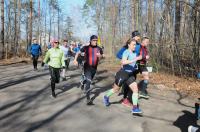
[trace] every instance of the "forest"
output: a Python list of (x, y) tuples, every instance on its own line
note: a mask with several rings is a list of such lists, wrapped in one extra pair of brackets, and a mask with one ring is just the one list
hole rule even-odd
[[(86, 0), (84, 5), (80, 11), (88, 26), (94, 26), (103, 46), (104, 46), (106, 56), (115, 60), (115, 53), (122, 47), (130, 36), (132, 31), (137, 30), (141, 33), (141, 36), (146, 36), (150, 38), (149, 52), (151, 57), (149, 65), (153, 66), (156, 71), (163, 69), (180, 76), (195, 76), (200, 70), (200, 0)], [(27, 48), (30, 46), (32, 38), (37, 38), (40, 44), (44, 47), (50, 42), (52, 36), (56, 36), (60, 39), (67, 38), (70, 40), (79, 39), (77, 36), (73, 36), (73, 23), (71, 18), (65, 14), (61, 7), (62, 3), (58, 0), (1, 0), (1, 13), (0, 28), (1, 32), (0, 37), (0, 60), (7, 59), (15, 56), (22, 57), (27, 56)]]

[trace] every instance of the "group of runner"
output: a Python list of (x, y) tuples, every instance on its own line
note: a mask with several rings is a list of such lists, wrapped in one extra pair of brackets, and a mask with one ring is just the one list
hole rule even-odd
[[(149, 57), (146, 46), (148, 45), (149, 41), (149, 37), (143, 37), (141, 43), (139, 43), (140, 37), (140, 33), (137, 31), (132, 32), (132, 36), (120, 50), (116, 56), (121, 59), (121, 66), (120, 70), (116, 73), (115, 80), (114, 84), (112, 89), (108, 90), (105, 95), (103, 100), (105, 105), (108, 106), (110, 105), (109, 99), (112, 95), (120, 90), (121, 86), (124, 94), (122, 104), (127, 106), (132, 107), (132, 113), (142, 113), (141, 109), (138, 106), (138, 101), (139, 95), (142, 97), (147, 98), (149, 97), (147, 91), (148, 80), (149, 80), (147, 67), (146, 66), (147, 61)], [(85, 96), (86, 96), (86, 102), (88, 105), (93, 103), (92, 102), (90, 95), (91, 90), (90, 86), (93, 79), (96, 73), (99, 60), (104, 57), (102, 48), (97, 45), (98, 37), (99, 36), (93, 35), (90, 37), (90, 41), (89, 45), (84, 46), (78, 45), (73, 48), (74, 44), (69, 45), (67, 40), (63, 40), (63, 45), (59, 45), (59, 43), (56, 39), (52, 41), (51, 46), (46, 53), (44, 60), (42, 62), (42, 67), (44, 64), (48, 64), (51, 78), (51, 85), (52, 95), (55, 99), (56, 95), (55, 90), (55, 84), (60, 82), (60, 72), (63, 68), (62, 73), (66, 73), (65, 72), (69, 66), (70, 58), (72, 55), (74, 58), (73, 64), (77, 66), (80, 64), (79, 60), (80, 60), (82, 53), (84, 55), (83, 72), (82, 76), (84, 76), (84, 80), (81, 81)], [(41, 47), (37, 44), (37, 40), (35, 38), (30, 49), (31, 54), (33, 59), (34, 70), (37, 70), (37, 59), (42, 53)], [(139, 72), (143, 75), (143, 79), (140, 83), (140, 88), (138, 91), (138, 85), (136, 81), (136, 77)], [(65, 74), (61, 76), (65, 78)], [(140, 94), (138, 93), (140, 89)]]
[[(132, 108), (131, 111), (134, 114), (140, 114), (143, 112), (142, 111), (139, 107), (138, 102), (139, 96), (145, 98), (149, 98), (147, 90), (148, 80), (149, 82), (149, 77), (147, 67), (146, 65), (149, 58), (149, 53), (148, 55), (147, 47), (149, 43), (149, 38), (147, 37), (143, 37), (141, 41), (141, 45), (139, 42), (140, 38), (140, 34), (138, 31), (134, 31), (133, 33), (132, 31), (132, 37), (128, 40), (123, 48), (117, 53), (117, 57), (122, 60), (121, 61), (121, 66), (120, 70), (116, 73), (115, 80), (113, 87), (113, 88), (107, 91), (103, 99), (105, 106), (109, 106), (110, 104), (109, 98), (115, 93), (119, 91), (121, 86), (123, 91), (124, 96), (123, 97), (122, 104), (123, 104)], [(139, 86), (136, 81), (136, 77), (138, 73), (141, 73), (144, 79), (140, 81)]]

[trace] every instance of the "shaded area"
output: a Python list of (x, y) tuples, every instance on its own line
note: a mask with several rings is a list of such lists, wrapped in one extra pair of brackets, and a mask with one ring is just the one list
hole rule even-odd
[[(18, 108), (13, 110), (14, 111), (8, 112), (10, 113), (4, 114), (4, 115), (0, 117), (0, 120), (2, 120), (9, 117), (9, 116), (13, 116), (12, 115), (17, 113), (18, 112), (22, 112), (23, 108), (26, 107), (27, 107), (28, 104), (32, 101), (36, 99), (36, 97), (37, 97), (44, 93), (44, 91), (51, 85), (49, 84), (42, 89), (38, 91), (31, 95), (26, 95), (28, 96), (20, 100), (16, 101), (13, 102), (5, 105), (1, 107), (0, 106), (0, 111), (5, 111), (5, 110), (15, 106), (16, 105), (20, 103), (22, 103)], [(23, 111), (27, 110), (26, 108), (25, 110)], [(25, 102), (23, 103), (21, 102)]]
[(74, 105), (78, 103), (86, 97), (82, 97), (80, 98), (79, 98), (76, 100), (72, 102), (66, 106), (62, 109), (57, 112), (48, 118), (41, 121), (30, 124), (30, 127), (29, 128), (24, 131), (26, 132), (31, 132), (38, 129), (47, 124), (56, 119), (56, 117), (57, 117), (67, 110)]
[(78, 87), (79, 85), (79, 83), (73, 83), (71, 84), (66, 84), (63, 86), (56, 88), (57, 89), (62, 90), (58, 92), (55, 94), (57, 95), (61, 94), (75, 87)]
[(0, 90), (10, 86), (22, 83), (30, 80), (36, 78), (50, 74), (48, 73), (44, 73), (42, 74), (36, 75), (29, 77), (20, 79), (13, 81), (8, 82), (0, 85)]
[(194, 106), (189, 106), (182, 103), (181, 100), (189, 96), (187, 95), (183, 96), (179, 91), (176, 91), (179, 96), (179, 99), (177, 99), (177, 102), (181, 105), (186, 107), (195, 108)]
[(24, 60), (16, 62), (12, 62), (5, 64), (1, 64), (0, 62), (0, 66), (6, 66), (18, 64), (25, 63), (23, 64), (28, 64), (28, 61)]
[(188, 132), (188, 126), (193, 125), (193, 126), (197, 126), (195, 114), (192, 113), (188, 111), (185, 110), (181, 112), (183, 112), (183, 115), (179, 116), (175, 122), (174, 121), (173, 125), (178, 127), (179, 129), (180, 127), (181, 132)]

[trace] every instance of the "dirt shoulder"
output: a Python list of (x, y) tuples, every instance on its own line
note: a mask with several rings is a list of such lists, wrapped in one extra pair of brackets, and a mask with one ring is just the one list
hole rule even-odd
[[(166, 72), (163, 72), (161, 71), (157, 73), (152, 72), (151, 74), (150, 72), (150, 83), (152, 84), (159, 85), (163, 85), (168, 89), (174, 89), (184, 95), (188, 95), (195, 98), (200, 98), (200, 80), (188, 77), (188, 78), (181, 77), (172, 75)], [(119, 63), (108, 61), (103, 61), (105, 62), (101, 63), (101, 66), (98, 66), (102, 69), (103, 69), (107, 70), (111, 72), (117, 72), (120, 68), (120, 67)], [(142, 79), (141, 75), (138, 75), (138, 79)]]

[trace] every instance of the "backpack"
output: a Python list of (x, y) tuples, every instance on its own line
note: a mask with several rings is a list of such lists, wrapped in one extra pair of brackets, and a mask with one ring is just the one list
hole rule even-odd
[(126, 49), (127, 48), (123, 47), (117, 52), (116, 56), (118, 59), (122, 59), (122, 56), (124, 52)]

